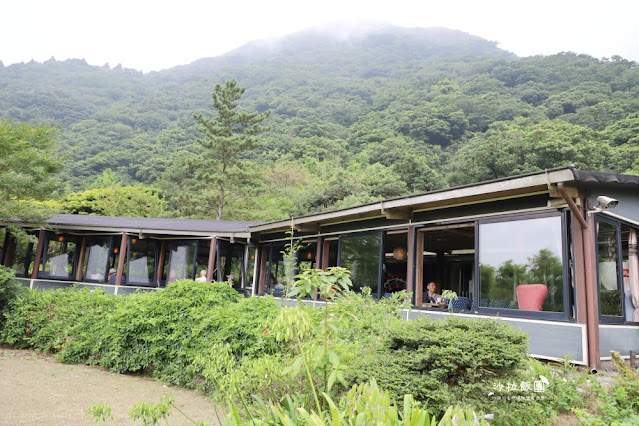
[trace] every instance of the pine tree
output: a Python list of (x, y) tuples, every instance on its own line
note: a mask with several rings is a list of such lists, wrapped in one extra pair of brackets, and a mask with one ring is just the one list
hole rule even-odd
[(257, 137), (269, 129), (260, 125), (270, 114), (270, 110), (263, 113), (249, 113), (237, 111), (238, 102), (246, 90), (238, 86), (236, 80), (229, 80), (223, 85), (217, 84), (212, 95), (215, 118), (206, 118), (201, 114), (194, 114), (194, 118), (198, 124), (198, 130), (202, 135), (197, 142), (205, 149), (202, 157), (190, 162), (201, 191), (200, 195), (202, 202), (208, 209), (217, 208), (217, 220), (221, 220), (226, 206), (246, 195), (246, 190), (255, 176), (242, 158), (245, 153), (256, 150), (260, 145)]

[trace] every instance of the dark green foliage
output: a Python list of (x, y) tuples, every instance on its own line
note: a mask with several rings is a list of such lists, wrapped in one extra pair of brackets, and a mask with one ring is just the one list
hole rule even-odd
[(104, 320), (104, 313), (112, 309), (120, 300), (111, 296), (100, 290), (91, 292), (87, 289), (68, 288), (54, 291), (30, 291), (10, 303), (10, 309), (6, 316), (7, 321), (0, 335), (2, 341), (14, 346), (24, 348), (33, 348), (37, 350), (55, 352), (60, 351), (74, 334), (76, 328), (81, 327), (88, 322), (89, 324), (96, 319)]
[[(224, 283), (205, 284), (182, 280), (162, 290), (138, 293), (125, 297), (109, 295), (102, 291), (75, 288), (53, 291), (21, 291), (7, 303), (5, 326), (0, 331), (0, 342), (14, 346), (54, 352), (63, 362), (99, 365), (121, 372), (141, 372), (169, 383), (201, 388), (218, 396), (236, 400), (240, 396), (251, 404), (254, 397), (266, 402), (279, 402), (286, 394), (301, 402), (310, 391), (300, 375), (282, 374), (295, 358), (294, 344), (276, 341), (275, 319), (282, 307), (272, 298), (244, 298)], [(339, 359), (348, 383), (346, 387), (336, 382), (330, 393), (335, 402), (354, 384), (362, 384), (375, 378), (381, 389), (388, 390), (393, 400), (400, 401), (404, 394), (411, 394), (432, 413), (440, 415), (447, 407), (459, 402), (471, 405), (485, 413), (494, 413), (496, 424), (542, 424), (558, 414), (584, 405), (584, 395), (576, 390), (585, 379), (571, 371), (559, 372), (537, 361), (525, 362), (527, 339), (523, 333), (495, 320), (468, 320), (455, 317), (438, 321), (425, 318), (406, 322), (400, 313), (406, 302), (403, 297), (377, 302), (367, 295), (345, 292), (337, 296), (326, 312), (305, 306), (300, 314), (309, 321), (305, 327), (311, 339), (321, 336), (320, 324), (328, 315), (335, 328), (331, 335), (331, 347)], [(543, 401), (511, 402), (488, 397), (495, 383), (539, 380), (542, 375), (550, 381)], [(637, 409), (635, 404), (625, 402), (625, 398), (636, 398), (636, 389), (629, 385), (613, 394), (601, 410), (609, 410), (612, 419)], [(320, 375), (314, 374), (315, 383), (320, 383)]]
[(62, 161), (58, 156), (54, 147), (56, 140), (56, 129), (45, 125), (19, 123), (0, 118), (0, 200), (0, 218), (12, 218), (19, 217), (25, 220), (41, 220), (50, 216), (50, 212), (33, 201), (40, 201), (48, 198), (55, 189), (57, 182), (52, 178), (62, 168)]
[(463, 320), (454, 318), (439, 321), (425, 318), (407, 322), (393, 322), (388, 329), (388, 337), (371, 352), (367, 351), (355, 360), (348, 373), (353, 381), (360, 383), (372, 377), (397, 399), (410, 392), (417, 400), (428, 402), (428, 406), (441, 410), (450, 404), (451, 398), (463, 399), (464, 395), (481, 390), (488, 394), (488, 381), (517, 370), (526, 358), (527, 338), (523, 333), (497, 321), (489, 320)]
[(122, 186), (162, 187), (165, 191), (168, 216), (206, 216), (218, 191), (210, 192), (214, 161), (203, 154), (193, 113), (208, 108), (212, 87), (233, 78), (246, 89), (238, 113), (274, 111), (263, 123), (272, 130), (256, 139), (260, 148), (237, 155), (240, 168), (232, 168), (242, 189), (250, 188), (256, 194), (227, 203), (225, 219), (269, 220), (441, 188), (572, 163), (580, 167), (602, 171), (639, 173), (636, 131), (639, 106), (639, 66), (618, 56), (604, 60), (572, 53), (519, 58), (497, 48), (494, 43), (456, 31), (437, 29), (404, 29), (385, 26), (346, 40), (336, 40), (325, 34), (308, 32), (293, 35), (266, 49), (256, 42), (222, 56), (147, 75), (127, 69), (90, 66), (81, 60), (36, 62), (0, 67), (0, 118), (59, 125), (56, 154), (65, 158), (64, 192), (85, 190), (107, 168), (118, 174)]
[(238, 359), (244, 357), (251, 358), (276, 351), (275, 340), (263, 333), (267, 323), (280, 309), (272, 299), (244, 298), (225, 283), (202, 284), (191, 281), (181, 281), (159, 291), (138, 293), (125, 297), (112, 296), (100, 291), (69, 289), (53, 291), (29, 291), (25, 296), (13, 301), (7, 314), (7, 322), (0, 336), (2, 342), (19, 347), (54, 352), (62, 362), (97, 364), (119, 372), (144, 372), (173, 384), (194, 386), (194, 371), (191, 365), (196, 356), (207, 352), (213, 344), (228, 343)]
[(13, 301), (22, 294), (26, 292), (26, 288), (14, 279), (15, 276), (12, 270), (3, 266), (0, 266), (0, 331), (4, 323), (4, 316), (5, 312)]

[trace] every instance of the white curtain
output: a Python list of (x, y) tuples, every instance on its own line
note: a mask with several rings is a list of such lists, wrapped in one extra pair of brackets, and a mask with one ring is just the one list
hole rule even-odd
[(631, 227), (629, 234), (629, 248), (628, 252), (629, 262), (629, 287), (634, 307), (634, 312), (633, 321), (639, 322), (639, 259), (637, 251), (637, 230)]

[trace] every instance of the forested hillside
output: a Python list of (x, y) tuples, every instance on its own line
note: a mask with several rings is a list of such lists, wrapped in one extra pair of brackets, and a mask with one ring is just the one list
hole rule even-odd
[[(256, 42), (220, 57), (199, 60), (191, 64), (147, 74), (128, 69), (90, 66), (82, 60), (34, 62), (0, 67), (0, 119), (58, 125), (58, 153), (66, 158), (59, 198), (63, 211), (110, 214), (95, 203), (112, 185), (124, 186), (151, 206), (154, 215), (203, 216), (196, 196), (189, 198), (189, 188), (195, 187), (193, 170), (202, 151), (193, 114), (212, 115), (211, 94), (215, 85), (234, 78), (246, 91), (239, 104), (245, 112), (273, 112), (264, 122), (271, 130), (259, 136), (262, 148), (244, 155), (254, 174), (245, 184), (247, 195), (228, 206), (225, 219), (271, 220), (317, 211), (568, 164), (587, 169), (639, 174), (639, 69), (636, 63), (617, 57), (602, 60), (572, 53), (519, 58), (478, 37), (447, 29), (405, 29), (386, 27), (341, 38), (315, 31), (301, 32), (275, 42)], [(117, 214), (146, 214), (134, 209)], [(91, 189), (93, 195), (71, 193)]]

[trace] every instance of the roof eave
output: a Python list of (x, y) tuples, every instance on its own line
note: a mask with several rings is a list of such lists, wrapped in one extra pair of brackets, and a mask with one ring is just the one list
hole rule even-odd
[(509, 193), (514, 194), (539, 191), (539, 189), (547, 188), (550, 192), (550, 186), (561, 182), (565, 183), (575, 181), (575, 176), (571, 167), (566, 167), (532, 174), (518, 176), (513, 178), (498, 180), (417, 195), (383, 201), (371, 204), (330, 212), (290, 219), (249, 227), (251, 233), (289, 229), (292, 223), (296, 225), (350, 219), (382, 217), (387, 210), (410, 208), (414, 210), (424, 209), (431, 207), (458, 203), (464, 200), (472, 200), (497, 198)]

